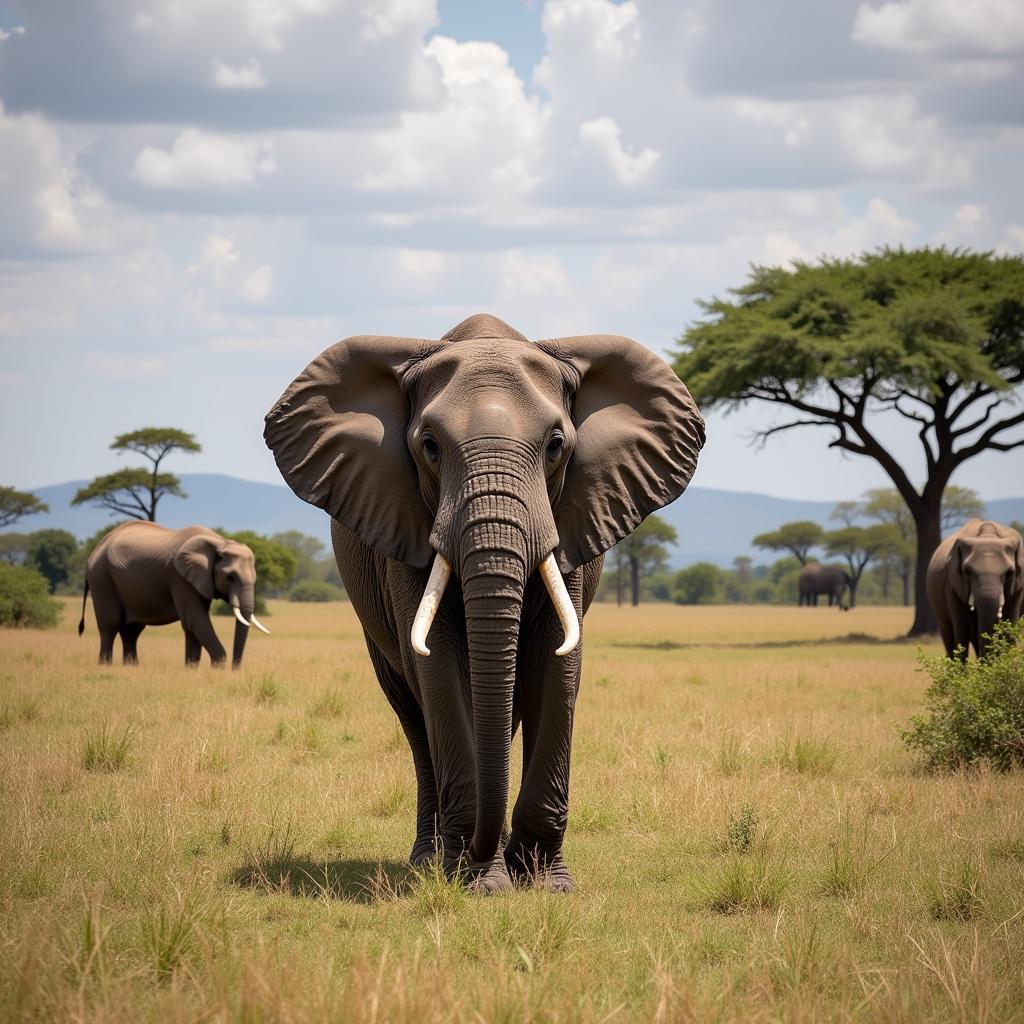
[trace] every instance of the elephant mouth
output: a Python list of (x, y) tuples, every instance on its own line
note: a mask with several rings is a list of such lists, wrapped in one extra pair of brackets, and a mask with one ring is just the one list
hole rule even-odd
[[(562, 575), (557, 566), (553, 551), (541, 561), (539, 569), (545, 587), (552, 601), (563, 630), (564, 640), (554, 653), (560, 657), (570, 654), (578, 645), (580, 638), (580, 624)], [(435, 557), (427, 584), (413, 623), (410, 637), (413, 648), (420, 656), (427, 657), (431, 654), (426, 641), (452, 571), (451, 564), (438, 552)]]

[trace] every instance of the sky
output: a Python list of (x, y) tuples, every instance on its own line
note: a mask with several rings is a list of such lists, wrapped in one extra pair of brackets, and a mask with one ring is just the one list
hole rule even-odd
[[(1024, 5), (1018, 0), (490, 0), (0, 0), (0, 435), (0, 483), (28, 488), (109, 472), (121, 464), (107, 448), (115, 434), (145, 425), (173, 425), (196, 433), (203, 454), (176, 458), (167, 468), (281, 482), (262, 437), (263, 414), (316, 353), (347, 334), (437, 336), (475, 311), (495, 313), (531, 338), (598, 332), (628, 334), (664, 355), (699, 314), (698, 303), (742, 283), (750, 265), (853, 254), (884, 245), (942, 244), (1021, 254), (1024, 243)], [(836, 501), (888, 483), (874, 462), (827, 449), (822, 430), (789, 431), (758, 449), (749, 438), (779, 419), (774, 408), (751, 405), (731, 415), (712, 414), (694, 485)], [(953, 479), (991, 498), (1024, 495), (1024, 451), (978, 457)], [(912, 431), (882, 430), (919, 479), (922, 469)]]

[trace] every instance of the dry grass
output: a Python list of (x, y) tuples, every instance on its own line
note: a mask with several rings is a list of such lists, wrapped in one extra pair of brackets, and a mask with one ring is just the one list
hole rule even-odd
[(243, 671), (185, 670), (178, 627), (147, 630), (140, 642), (141, 667), (97, 666), (95, 627), (78, 640), (70, 601), (60, 630), (4, 632), (0, 681), (0, 1019), (46, 1021), (442, 1021), (996, 1021), (1024, 1019), (1024, 779), (981, 772), (944, 777), (916, 775), (898, 737), (925, 688), (910, 643), (889, 643), (907, 626), (902, 610), (681, 608), (595, 609), (587, 620), (584, 680), (577, 714), (571, 822), (565, 850), (580, 887), (568, 898), (527, 891), (478, 900), (434, 872), (407, 870), (415, 796), (410, 756), (369, 667), (358, 624), (347, 606), (272, 604), (274, 638), (252, 637)]

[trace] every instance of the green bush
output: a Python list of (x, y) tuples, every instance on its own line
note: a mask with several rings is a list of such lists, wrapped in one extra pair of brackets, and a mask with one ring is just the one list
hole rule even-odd
[(61, 605), (50, 597), (48, 583), (45, 577), (33, 568), (24, 566), (16, 566), (0, 563), (0, 626), (47, 628), (55, 626), (60, 619)]
[(342, 600), (344, 596), (344, 592), (341, 588), (329, 583), (313, 580), (304, 580), (293, 587), (289, 594), (289, 600), (293, 602), (315, 602), (319, 603)]
[(1021, 645), (1024, 634), (1021, 624), (998, 623), (985, 659), (964, 661), (920, 654), (918, 659), (933, 681), (926, 692), (927, 714), (913, 717), (910, 729), (903, 732), (904, 742), (919, 755), (925, 768), (931, 771), (953, 770), (986, 761), (995, 769), (1006, 771), (1024, 765), (1024, 649)]

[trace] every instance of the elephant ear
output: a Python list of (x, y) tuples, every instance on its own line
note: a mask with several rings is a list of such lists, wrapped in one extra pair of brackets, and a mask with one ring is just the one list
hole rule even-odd
[(554, 518), (560, 539), (556, 558), (563, 574), (592, 560), (636, 529), (646, 516), (676, 499), (689, 484), (705, 439), (704, 422), (688, 390), (660, 357), (636, 342), (622, 336), (598, 335), (555, 339), (538, 345), (569, 368), (566, 377), (571, 395), (571, 413), (577, 437)]
[(401, 383), (405, 371), (439, 343), (406, 338), (365, 336), (346, 339), (325, 350), (301, 372), (267, 414), (264, 437), (286, 482), (300, 498), (322, 509), (381, 554), (417, 567), (425, 567), (434, 555), (428, 539), (433, 522), (420, 494), (417, 472), (406, 442), (410, 403)]
[(947, 577), (954, 592), (964, 604), (968, 604), (970, 599), (970, 587), (963, 566), (965, 551), (963, 543), (958, 539), (953, 545), (947, 564)]
[(1024, 591), (1024, 539), (1018, 531), (1014, 531), (1017, 535), (1015, 550), (1015, 577), (1012, 589), (1016, 595)]
[(173, 563), (176, 571), (206, 600), (212, 600), (214, 596), (214, 569), (218, 548), (216, 542), (208, 536), (198, 535), (186, 540), (179, 548), (174, 557)]

